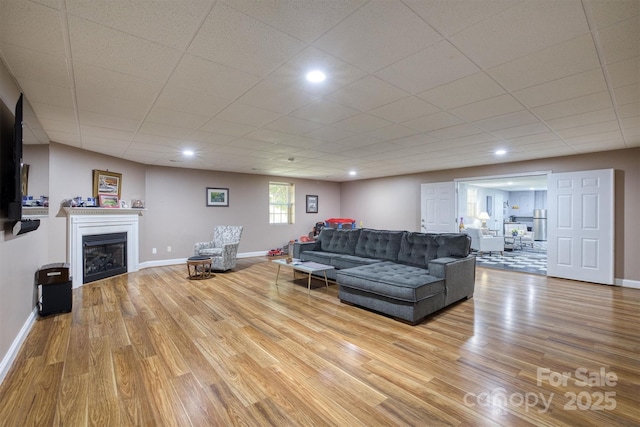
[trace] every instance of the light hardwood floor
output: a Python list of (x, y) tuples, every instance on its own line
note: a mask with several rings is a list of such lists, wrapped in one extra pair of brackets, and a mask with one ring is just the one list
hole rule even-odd
[[(266, 258), (240, 259), (236, 270), (201, 281), (187, 281), (185, 265), (147, 269), (86, 285), (74, 291), (74, 312), (37, 321), (0, 390), (0, 426), (250, 425), (384, 426), (391, 425), (615, 426), (640, 424), (640, 290), (583, 283), (512, 272), (477, 268), (475, 298), (453, 305), (413, 327), (374, 313), (338, 302), (335, 283), (327, 291), (319, 280), (308, 296), (304, 276), (294, 281), (289, 270), (282, 269), (278, 288), (273, 284), (277, 267)], [(603, 384), (595, 373), (608, 375), (610, 384)], [(590, 386), (579, 380), (588, 375)]]

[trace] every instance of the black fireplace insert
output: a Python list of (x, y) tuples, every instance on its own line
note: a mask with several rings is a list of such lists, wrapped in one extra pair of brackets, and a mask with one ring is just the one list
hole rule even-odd
[(86, 235), (82, 237), (83, 249), (83, 283), (87, 283), (125, 273), (127, 272), (127, 232), (115, 233), (93, 235)]

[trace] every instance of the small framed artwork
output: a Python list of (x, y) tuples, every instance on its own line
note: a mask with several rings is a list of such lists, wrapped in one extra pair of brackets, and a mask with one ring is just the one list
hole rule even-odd
[(316, 195), (306, 195), (306, 213), (318, 213), (318, 196)]
[(229, 207), (229, 188), (206, 188), (206, 206), (211, 207)]
[(100, 207), (109, 208), (119, 208), (120, 206), (118, 198), (116, 195), (104, 194), (100, 194), (99, 197), (99, 205)]
[(97, 170), (93, 170), (93, 191), (94, 197), (99, 197), (99, 195), (111, 195), (115, 196), (119, 199), (121, 198), (122, 174), (107, 171)]

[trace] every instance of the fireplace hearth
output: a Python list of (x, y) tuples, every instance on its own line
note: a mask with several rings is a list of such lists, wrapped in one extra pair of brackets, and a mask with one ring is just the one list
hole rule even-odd
[(127, 272), (127, 232), (121, 232), (119, 233), (110, 233), (94, 235), (82, 235), (83, 284), (125, 273)]

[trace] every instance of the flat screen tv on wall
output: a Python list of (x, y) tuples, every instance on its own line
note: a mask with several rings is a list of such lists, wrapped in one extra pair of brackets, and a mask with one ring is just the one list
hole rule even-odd
[(22, 118), (23, 96), (21, 94), (15, 108), (15, 114), (0, 100), (0, 221), (20, 221), (22, 217), (22, 189), (21, 185), (22, 163)]

